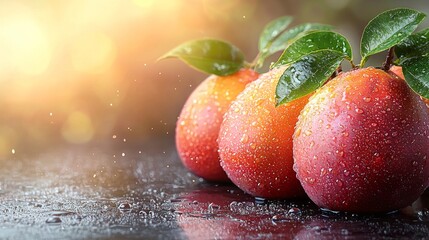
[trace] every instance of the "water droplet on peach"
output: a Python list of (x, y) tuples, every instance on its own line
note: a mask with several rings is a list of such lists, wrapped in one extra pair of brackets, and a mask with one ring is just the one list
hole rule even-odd
[(344, 155), (344, 151), (341, 151), (337, 150), (336, 153), (341, 157), (345, 156)]
[(349, 176), (350, 174), (350, 172), (346, 170), (343, 171), (345, 176)]
[(310, 177), (306, 178), (305, 177), (305, 181), (310, 184), (314, 184), (315, 183), (315, 179)]
[(369, 97), (365, 97), (363, 98), (364, 102), (368, 102), (366, 103), (371, 102), (371, 98)]
[(307, 130), (304, 132), (305, 136), (310, 136), (312, 133), (312, 131), (308, 130)]
[(321, 177), (325, 175), (326, 173), (326, 169), (325, 168), (321, 168), (320, 173), (320, 175)]
[(247, 134), (243, 134), (240, 140), (241, 143), (247, 143), (248, 142), (248, 138)]

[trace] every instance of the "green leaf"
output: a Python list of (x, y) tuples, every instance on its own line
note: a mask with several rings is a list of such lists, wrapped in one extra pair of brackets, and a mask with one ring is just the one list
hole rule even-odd
[(395, 47), (395, 53), (399, 59), (409, 58), (421, 56), (425, 55), (429, 53), (429, 29), (426, 29), (422, 31), (411, 35)]
[(361, 66), (362, 67), (369, 56), (391, 48), (412, 34), (419, 24), (425, 17), (426, 15), (423, 13), (410, 9), (399, 8), (387, 11), (380, 14), (370, 21), (365, 28), (362, 36), (360, 49), (362, 57)]
[(349, 43), (345, 37), (337, 33), (328, 31), (316, 31), (308, 34), (298, 39), (294, 42), (287, 48), (285, 50), (276, 63), (272, 67), (289, 64), (293, 62), (310, 53), (321, 50), (331, 50), (336, 51), (342, 53), (344, 57), (350, 60), (352, 59), (352, 52), (351, 47)]
[(333, 29), (333, 26), (315, 23), (306, 23), (297, 26), (281, 34), (272, 44), (269, 50), (270, 53), (272, 54), (279, 51), (283, 50), (293, 42), (300, 37), (312, 31), (314, 31), (323, 30), (328, 31)]
[(344, 54), (336, 51), (328, 50), (322, 50), (308, 54), (299, 60), (293, 63), (288, 67), (280, 78), (276, 90), (276, 104), (277, 106), (291, 101), (306, 95), (314, 91), (323, 85), (338, 67), (344, 58)]
[(269, 48), (274, 39), (280, 35), (288, 26), (291, 22), (292, 22), (293, 18), (289, 16), (284, 16), (279, 18), (278, 18), (268, 23), (263, 30), (260, 37), (259, 42), (259, 51), (262, 52), (268, 51)]
[(186, 42), (173, 49), (159, 59), (171, 58), (175, 57), (180, 59), (192, 67), (203, 72), (216, 75), (223, 76), (237, 72), (244, 64), (244, 55), (237, 47), (229, 43), (223, 41), (212, 39), (200, 39)]
[(262, 63), (267, 57), (279, 51), (283, 50), (293, 42), (300, 37), (304, 35), (309, 32), (319, 30), (330, 30), (334, 28), (329, 25), (320, 24), (316, 23), (305, 23), (307, 24), (302, 24), (288, 30), (284, 32), (275, 39), (267, 50), (261, 53), (257, 63)]
[(429, 56), (425, 55), (427, 56), (422, 56), (409, 59), (403, 62), (402, 68), (404, 75), (406, 81), (410, 87), (412, 89), (418, 94), (424, 98), (429, 99)]

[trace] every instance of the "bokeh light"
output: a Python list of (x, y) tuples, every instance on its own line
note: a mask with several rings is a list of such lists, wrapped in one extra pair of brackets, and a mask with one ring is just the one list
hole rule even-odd
[(104, 34), (99, 32), (95, 32), (91, 33), (83, 33), (73, 44), (71, 55), (74, 69), (78, 72), (87, 73), (94, 73), (94, 74), (106, 72), (111, 66), (115, 59), (116, 55), (116, 48), (115, 44), (111, 38)]
[(94, 130), (92, 122), (90, 117), (86, 114), (82, 112), (71, 112), (68, 117), (66, 121), (63, 126), (61, 131), (62, 135), (68, 142), (73, 143), (86, 143), (90, 141), (94, 134)]
[[(25, 13), (27, 9), (16, 6), (8, 8), (3, 8), (0, 13), (3, 17), (0, 20), (0, 24), (2, 27), (0, 29), (0, 51), (3, 56), (0, 61), (0, 73), (15, 72), (31, 75), (35, 75), (43, 73), (47, 68), (50, 62), (51, 54), (51, 47), (45, 34), (42, 30), (39, 22), (29, 14)], [(17, 11), (21, 14), (12, 14)]]

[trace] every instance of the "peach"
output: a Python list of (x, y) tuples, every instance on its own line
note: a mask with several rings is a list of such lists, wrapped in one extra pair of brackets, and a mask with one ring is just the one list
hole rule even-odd
[(233, 183), (246, 192), (254, 196), (266, 198), (290, 198), (300, 196), (304, 194), (292, 168), (293, 164), (292, 145), (292, 137), (299, 113), (307, 102), (307, 97), (303, 98), (275, 108), (275, 90), (277, 81), (286, 68), (282, 67), (264, 74), (257, 80), (249, 84), (231, 105), (224, 118), (219, 135), (219, 152), (221, 159), (221, 165)]
[(256, 79), (259, 74), (250, 69), (242, 69), (236, 73), (226, 76), (218, 76), (212, 75), (202, 82), (193, 92), (187, 100), (178, 119), (176, 129), (176, 145), (178, 153), (184, 165), (192, 172), (198, 176), (210, 181), (229, 181), (219, 162), (218, 146), (217, 140), (222, 119), (230, 104), (245, 87), (250, 82)]
[(412, 91), (402, 79), (392, 73), (369, 67), (344, 73), (329, 82), (313, 95), (299, 117), (294, 136), (293, 154), (295, 159), (294, 169), (306, 193), (319, 207), (334, 210), (357, 212), (385, 212), (395, 210), (409, 205), (419, 197), (429, 184), (429, 112), (420, 97)]

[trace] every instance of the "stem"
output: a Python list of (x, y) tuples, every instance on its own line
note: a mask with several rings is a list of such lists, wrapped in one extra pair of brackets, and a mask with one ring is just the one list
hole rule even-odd
[(388, 52), (388, 56), (387, 54), (386, 59), (382, 66), (382, 70), (387, 71), (389, 70), (392, 64), (394, 56), (394, 47), (391, 47)]
[(366, 57), (362, 58), (362, 59), (358, 67), (361, 68), (363, 67), (367, 60), (367, 57)]
[(354, 60), (349, 60), (349, 61), (351, 65), (352, 69), (356, 69), (359, 67), (355, 65), (353, 61)]

